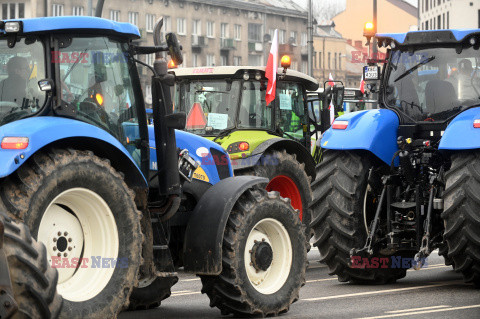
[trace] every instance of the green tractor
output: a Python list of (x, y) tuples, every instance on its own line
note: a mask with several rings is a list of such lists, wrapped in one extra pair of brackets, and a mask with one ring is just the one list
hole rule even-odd
[(253, 175), (270, 178), (266, 189), (280, 192), (282, 197), (290, 198), (293, 207), (299, 211), (299, 216), (307, 226), (311, 218), (306, 212), (311, 199), (310, 181), (315, 178), (315, 162), (311, 153), (315, 145), (315, 122), (309, 113), (306, 95), (307, 91), (315, 91), (320, 86), (315, 79), (299, 72), (279, 69), (275, 100), (267, 106), (265, 99), (267, 83), (264, 67), (224, 66), (222, 67), (190, 68), (180, 68), (172, 71), (176, 76), (175, 99), (175, 110), (188, 113), (186, 131), (203, 136), (219, 144), (228, 152), (236, 175)]

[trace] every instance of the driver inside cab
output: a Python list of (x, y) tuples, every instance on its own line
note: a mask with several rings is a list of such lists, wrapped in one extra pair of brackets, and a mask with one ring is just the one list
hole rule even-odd
[(18, 106), (22, 106), (26, 97), (27, 89), (27, 83), (30, 76), (31, 72), (27, 58), (16, 56), (10, 59), (7, 63), (7, 69), (8, 77), (0, 82), (0, 101), (7, 101), (16, 103)]

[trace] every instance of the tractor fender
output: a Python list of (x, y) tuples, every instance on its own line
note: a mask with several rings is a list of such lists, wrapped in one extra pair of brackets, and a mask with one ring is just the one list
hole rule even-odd
[(480, 149), (480, 129), (473, 126), (474, 120), (480, 119), (480, 107), (474, 107), (466, 110), (455, 117), (449, 124), (444, 132), (439, 145), (439, 150), (457, 150)]
[(254, 186), (259, 185), (259, 187), (264, 188), (268, 182), (268, 179), (254, 176), (241, 176), (237, 177), (231, 177), (221, 180), (206, 191), (196, 206), (193, 212), (186, 229), (184, 248), (184, 267), (185, 271), (201, 275), (219, 275), (222, 270), (222, 243), (227, 222), (234, 205), (243, 193)]
[(264, 154), (268, 152), (285, 150), (287, 153), (296, 155), (298, 161), (305, 164), (305, 170), (308, 176), (312, 177), (313, 180), (315, 176), (315, 163), (312, 156), (306, 148), (301, 144), (292, 140), (284, 138), (272, 138), (262, 143), (255, 148), (249, 157), (240, 159), (233, 160), (232, 165), (234, 170), (242, 170), (257, 165)]
[(383, 109), (376, 109), (349, 113), (338, 117), (335, 121), (347, 121), (348, 125), (346, 129), (334, 129), (331, 127), (322, 135), (321, 144), (322, 149), (343, 150), (365, 150), (372, 153), (387, 164), (390, 165), (394, 154), (398, 149), (397, 142), (397, 133), (399, 125), (399, 120), (397, 114), (391, 110)]
[[(34, 154), (38, 151), (47, 146), (53, 146), (73, 148), (77, 146), (82, 149), (95, 151), (97, 149), (102, 150), (100, 156), (110, 159), (114, 167), (124, 173), (127, 183), (131, 186), (147, 187), (147, 183), (143, 175), (131, 155), (119, 141), (106, 131), (87, 123), (76, 120), (58, 117), (44, 116), (46, 117), (34, 117), (23, 119), (9, 123), (0, 127), (0, 141), (5, 137), (26, 137), (30, 140), (26, 149), (18, 150), (0, 149), (0, 178), (8, 176), (14, 172)], [(117, 167), (114, 162), (118, 163)]]

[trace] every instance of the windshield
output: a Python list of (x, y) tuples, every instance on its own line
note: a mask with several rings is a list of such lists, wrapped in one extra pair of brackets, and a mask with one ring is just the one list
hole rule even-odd
[(479, 51), (471, 47), (460, 50), (453, 48), (434, 48), (409, 52), (396, 51), (392, 53), (391, 60), (387, 70), (388, 84), (385, 88), (385, 101), (387, 105), (397, 108), (414, 121), (444, 121), (467, 107), (480, 103), (480, 58)]
[(13, 48), (8, 48), (6, 39), (0, 39), (0, 125), (8, 123), (33, 114), (39, 111), (45, 103), (46, 94), (39, 90), (38, 81), (45, 78), (44, 49), (42, 43), (35, 38), (20, 38)]
[(179, 105), (178, 111), (187, 112), (187, 119), (186, 130), (199, 134), (207, 134), (215, 135), (223, 130), (235, 127), (235, 119), (239, 96), (241, 80), (235, 80), (230, 82), (224, 81), (197, 81), (183, 82), (176, 86), (176, 94)]

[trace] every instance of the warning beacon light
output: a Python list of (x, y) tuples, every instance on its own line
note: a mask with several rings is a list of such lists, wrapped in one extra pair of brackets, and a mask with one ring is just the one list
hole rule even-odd
[(366, 22), (364, 27), (363, 34), (367, 39), (367, 45), (369, 45), (370, 41), (371, 38), (375, 36), (376, 30), (375, 25), (371, 22)]
[(289, 68), (291, 65), (291, 60), (290, 56), (286, 55), (284, 55), (283, 57), (282, 55), (281, 62), (281, 66), (285, 69)]

